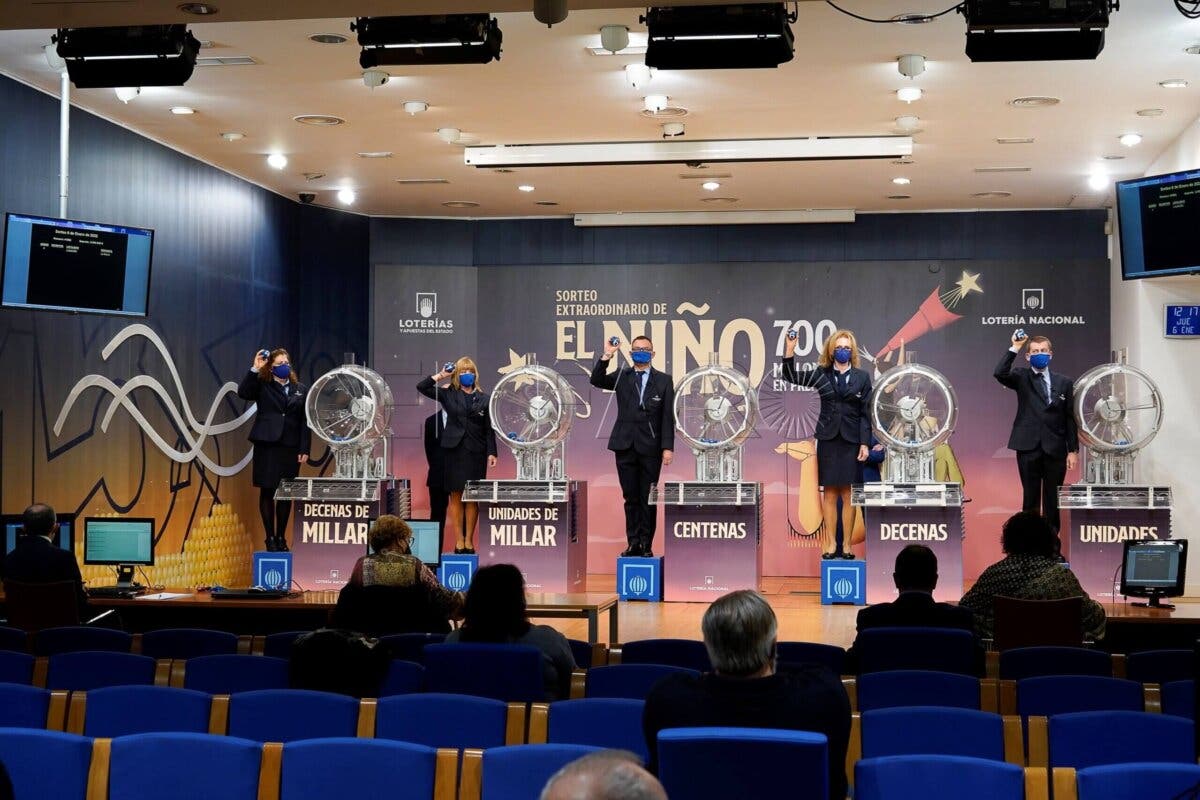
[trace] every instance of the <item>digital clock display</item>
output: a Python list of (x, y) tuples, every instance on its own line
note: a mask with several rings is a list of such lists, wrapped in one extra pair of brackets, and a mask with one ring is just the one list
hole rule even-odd
[(1200, 337), (1200, 305), (1178, 305), (1166, 304), (1165, 309), (1165, 337)]

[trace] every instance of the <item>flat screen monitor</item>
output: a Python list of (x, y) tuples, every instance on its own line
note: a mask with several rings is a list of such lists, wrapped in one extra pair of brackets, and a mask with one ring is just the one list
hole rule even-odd
[(108, 517), (94, 518), (89, 517), (84, 520), (84, 563), (88, 565), (137, 565), (148, 566), (154, 564), (154, 542), (155, 520), (151, 518)]
[(1152, 176), (1117, 182), (1116, 191), (1123, 279), (1127, 280), (1181, 274), (1200, 274), (1200, 227), (1195, 223), (1200, 214), (1200, 170)]
[(6, 217), (1, 300), (4, 307), (140, 316), (147, 316), (154, 231), (146, 229), (10, 213)]
[[(413, 537), (411, 545), (411, 553), (427, 565), (435, 568), (440, 564), (441, 542), (441, 522), (428, 520), (409, 519), (405, 521), (413, 532)], [(374, 553), (368, 538), (368, 554)], [(375, 520), (371, 520), (371, 525), (374, 525)]]
[(1128, 596), (1150, 597), (1150, 607), (1160, 607), (1159, 598), (1184, 595), (1187, 548), (1187, 539), (1172, 540), (1125, 540), (1121, 572), (1121, 593)]
[[(22, 535), (23, 519), (22, 514), (6, 514), (0, 516), (0, 524), (3, 528), (4, 534), (4, 545), (3, 556), (7, 556), (16, 546), (18, 537)], [(75, 540), (74, 535), (75, 515), (59, 513), (57, 517), (58, 527), (55, 536), (52, 540), (56, 545), (73, 553)], [(0, 555), (0, 575), (3, 575), (3, 557)]]

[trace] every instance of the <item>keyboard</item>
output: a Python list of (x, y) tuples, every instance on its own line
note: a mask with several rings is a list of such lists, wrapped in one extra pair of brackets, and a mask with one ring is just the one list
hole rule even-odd
[(102, 586), (98, 587), (92, 587), (85, 590), (88, 597), (97, 598), (107, 598), (128, 599), (133, 598), (145, 593), (146, 589), (143, 587), (131, 587)]
[(286, 598), (289, 594), (287, 589), (243, 588), (213, 590), (210, 595), (215, 599), (277, 599)]

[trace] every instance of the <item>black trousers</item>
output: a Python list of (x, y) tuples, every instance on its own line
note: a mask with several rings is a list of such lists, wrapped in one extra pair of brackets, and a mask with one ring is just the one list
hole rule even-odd
[(1040, 449), (1017, 452), (1017, 464), (1023, 491), (1022, 511), (1040, 512), (1057, 534), (1061, 528), (1057, 493), (1065, 478), (1066, 472), (1066, 458), (1048, 455)]
[(633, 447), (615, 452), (618, 477), (624, 500), (627, 542), (631, 548), (650, 550), (656, 529), (656, 507), (650, 505), (648, 501), (650, 487), (658, 482), (662, 465), (662, 455), (660, 450), (653, 455), (641, 455)]

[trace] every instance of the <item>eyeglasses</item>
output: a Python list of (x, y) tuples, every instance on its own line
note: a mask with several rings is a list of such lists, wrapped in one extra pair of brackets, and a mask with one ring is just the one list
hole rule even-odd
[(652, 352), (652, 348), (640, 347), (633, 347), (630, 352)]

